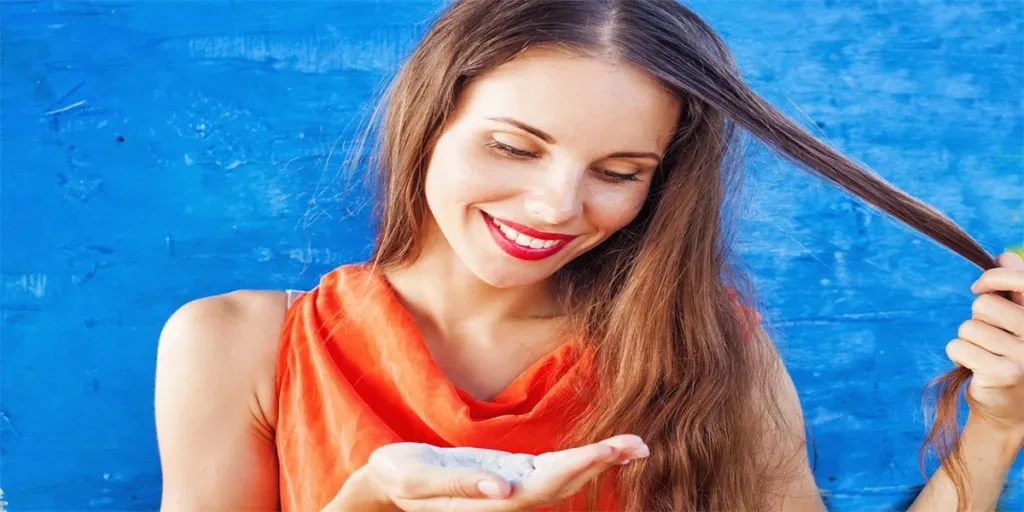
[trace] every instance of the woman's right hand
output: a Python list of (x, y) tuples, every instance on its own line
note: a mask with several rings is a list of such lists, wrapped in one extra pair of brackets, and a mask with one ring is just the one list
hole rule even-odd
[(575, 494), (586, 484), (608, 469), (649, 455), (649, 449), (638, 436), (620, 435), (590, 445), (536, 456), (473, 448), (443, 448), (417, 443), (399, 443), (383, 446), (372, 454), (367, 465), (360, 469), (360, 495), (369, 496), (377, 503), (392, 503), (405, 512), (470, 512), (519, 512), (552, 505)]

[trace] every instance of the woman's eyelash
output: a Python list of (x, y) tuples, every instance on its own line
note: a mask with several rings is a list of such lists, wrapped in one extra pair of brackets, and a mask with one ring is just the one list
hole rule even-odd
[[(500, 151), (517, 158), (535, 158), (539, 156), (534, 153), (511, 146), (492, 139), (487, 144), (488, 147), (494, 148)], [(623, 181), (634, 182), (639, 181), (635, 174), (622, 174), (600, 169), (596, 169), (609, 179), (615, 181)]]
[(488, 142), (488, 146), (517, 157), (526, 158), (526, 157), (533, 158), (539, 156), (534, 153), (516, 148), (492, 139), (492, 140)]
[(625, 174), (615, 173), (610, 171), (604, 170), (600, 170), (612, 180), (633, 182), (640, 181), (635, 174)]

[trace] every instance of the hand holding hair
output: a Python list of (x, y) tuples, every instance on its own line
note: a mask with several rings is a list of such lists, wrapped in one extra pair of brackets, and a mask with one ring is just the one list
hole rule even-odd
[[(1024, 259), (1009, 251), (997, 258), (998, 267), (986, 271), (971, 287), (972, 292), (979, 294), (972, 304), (972, 318), (961, 323), (957, 338), (947, 344), (946, 351), (952, 361), (974, 372), (965, 397), (972, 415), (996, 428), (1017, 436), (1024, 440)], [(1009, 298), (998, 292), (1008, 292)]]

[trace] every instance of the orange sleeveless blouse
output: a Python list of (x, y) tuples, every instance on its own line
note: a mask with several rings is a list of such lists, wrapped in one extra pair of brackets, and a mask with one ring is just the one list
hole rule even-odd
[[(537, 361), (490, 401), (477, 400), (450, 382), (433, 359), (415, 323), (383, 276), (359, 264), (341, 266), (323, 276), (317, 287), (299, 296), (287, 311), (281, 335), (276, 378), (278, 409), (276, 437), (282, 511), (317, 512), (332, 500), (350, 475), (366, 463), (371, 452), (383, 445), (398, 442), (420, 442), (442, 447), (465, 446), (533, 454), (553, 451), (560, 436), (584, 410), (578, 392), (580, 380), (587, 378), (591, 351), (579, 355), (570, 340)], [(613, 502), (614, 488), (602, 489), (602, 504)], [(754, 321), (761, 316), (751, 309)]]

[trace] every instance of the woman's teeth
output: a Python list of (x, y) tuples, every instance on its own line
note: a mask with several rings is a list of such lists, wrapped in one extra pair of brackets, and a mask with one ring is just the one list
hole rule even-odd
[(495, 219), (491, 220), (497, 225), (506, 238), (513, 241), (518, 245), (535, 249), (549, 248), (563, 242), (559, 240), (545, 240), (534, 238), (518, 232), (506, 226)]

